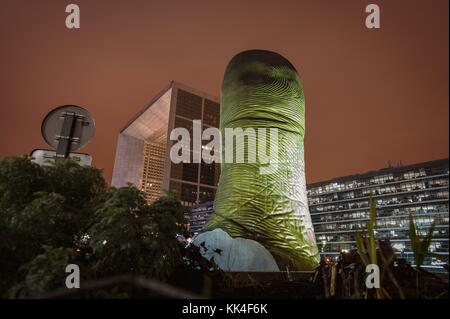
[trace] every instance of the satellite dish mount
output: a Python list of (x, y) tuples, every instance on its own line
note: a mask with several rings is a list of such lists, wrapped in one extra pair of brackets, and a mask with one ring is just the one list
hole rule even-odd
[(70, 153), (82, 147), (88, 143), (94, 134), (95, 130), (95, 123), (88, 111), (81, 107), (74, 105), (65, 105), (55, 109), (48, 113), (43, 122), (41, 130), (43, 137), (48, 144), (56, 150), (56, 158), (65, 158), (69, 157)]
[(56, 156), (65, 158), (68, 156), (70, 148), (71, 148), (72, 144), (77, 144), (79, 141), (79, 137), (74, 137), (74, 129), (76, 121), (82, 121), (82, 125), (84, 124), (85, 116), (81, 114), (78, 114), (74, 112), (67, 112), (63, 111), (61, 115), (63, 119), (63, 124), (61, 130), (61, 134), (54, 137), (58, 141), (58, 145), (56, 151)]

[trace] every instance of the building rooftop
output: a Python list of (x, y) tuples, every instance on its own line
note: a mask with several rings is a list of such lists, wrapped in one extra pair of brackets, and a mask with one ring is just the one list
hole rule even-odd
[(312, 188), (322, 186), (330, 183), (337, 182), (341, 183), (344, 182), (356, 180), (362, 180), (377, 176), (384, 174), (395, 173), (399, 173), (403, 172), (417, 169), (422, 168), (433, 167), (443, 165), (449, 165), (449, 161), (448, 157), (443, 159), (435, 160), (422, 163), (418, 163), (385, 168), (377, 170), (370, 171), (365, 173), (354, 174), (335, 178), (328, 180), (312, 183), (307, 185), (308, 188)]
[(175, 81), (171, 81), (153, 98), (138, 112), (132, 117), (120, 131), (120, 133), (123, 133), (141, 140), (150, 140), (153, 142), (165, 142), (167, 138), (167, 130), (170, 113), (170, 106), (173, 88), (179, 88), (199, 95), (214, 101), (218, 101), (217, 97), (210, 96), (195, 89)]

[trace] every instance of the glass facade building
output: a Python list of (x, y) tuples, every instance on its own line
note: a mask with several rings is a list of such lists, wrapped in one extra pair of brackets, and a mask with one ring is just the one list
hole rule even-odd
[[(164, 190), (170, 190), (176, 194), (184, 206), (188, 206), (213, 200), (214, 198), (220, 172), (220, 167), (218, 163), (209, 164), (203, 163), (186, 163), (174, 164), (170, 159), (170, 147), (178, 141), (170, 141), (170, 133), (175, 128), (184, 128), (188, 130), (192, 140), (193, 134), (193, 120), (201, 121), (202, 129), (218, 126), (220, 112), (218, 99), (176, 82), (171, 82), (122, 129), (119, 134), (112, 180), (112, 185), (120, 187), (130, 183), (135, 185), (146, 193), (147, 201), (152, 202), (162, 195)], [(191, 162), (193, 158), (192, 142), (185, 147), (190, 148)], [(204, 141), (205, 145), (210, 141)]]
[(189, 231), (194, 234), (196, 234), (202, 231), (204, 226), (213, 212), (213, 201), (211, 201), (191, 206), (191, 214), (188, 219), (189, 223)]
[[(369, 218), (369, 200), (371, 196), (375, 201), (378, 213), (376, 227), (377, 236), (381, 239), (389, 239), (396, 252), (398, 257), (406, 259), (409, 263), (414, 264), (414, 260), (409, 237), (409, 211), (413, 214), (420, 235), (425, 235), (433, 222), (435, 222), (435, 228), (430, 249), (434, 253), (448, 256), (449, 248), (448, 244), (449, 236), (449, 164), (448, 159), (434, 161), (412, 165), (388, 168), (363, 174), (341, 177), (308, 185), (308, 200), (318, 246), (321, 255), (335, 257), (339, 255), (341, 251), (355, 248), (355, 231), (366, 232)], [(440, 261), (434, 258), (426, 258), (424, 265), (434, 272), (442, 269)]]

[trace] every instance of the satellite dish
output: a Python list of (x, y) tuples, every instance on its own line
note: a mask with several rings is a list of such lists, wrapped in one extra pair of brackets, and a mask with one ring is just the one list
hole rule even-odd
[(71, 151), (72, 152), (86, 145), (94, 135), (95, 131), (95, 123), (89, 112), (80, 106), (72, 105), (64, 105), (53, 110), (47, 114), (43, 121), (41, 128), (42, 136), (47, 143), (56, 150), (56, 157), (67, 157)]

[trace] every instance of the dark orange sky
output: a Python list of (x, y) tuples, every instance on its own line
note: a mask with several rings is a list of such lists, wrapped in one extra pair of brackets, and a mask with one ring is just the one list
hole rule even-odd
[[(240, 51), (256, 48), (276, 51), (290, 60), (298, 70), (303, 81), (306, 99), (306, 177), (309, 182), (385, 167), (388, 160), (406, 164), (448, 157), (449, 147), (448, 0), (397, 1), (352, 1), (316, 0), (312, 1), (216, 0), (103, 1), (99, 0), (41, 1), (0, 0), (0, 157), (29, 153), (33, 148), (48, 148), (40, 135), (41, 121), (49, 110), (62, 104), (76, 104), (86, 107), (96, 119), (97, 131), (91, 144), (79, 151), (92, 153), (96, 166), (104, 168), (106, 180), (110, 181), (118, 132), (123, 125), (171, 80), (175, 80), (218, 97), (224, 70), (231, 57)], [(381, 8), (381, 30), (365, 29), (365, 5), (376, 2)], [(81, 30), (70, 30), (65, 27), (65, 6), (70, 3), (79, 4), (81, 11)]]

